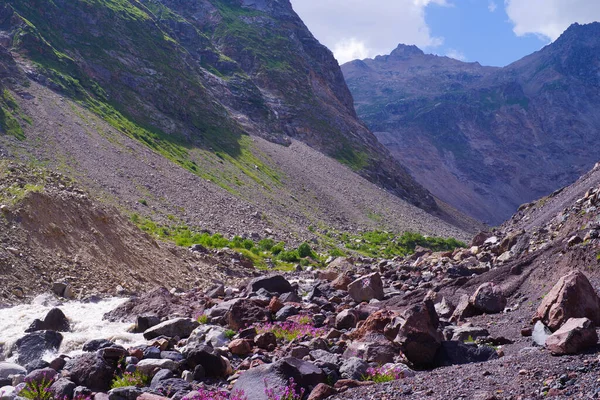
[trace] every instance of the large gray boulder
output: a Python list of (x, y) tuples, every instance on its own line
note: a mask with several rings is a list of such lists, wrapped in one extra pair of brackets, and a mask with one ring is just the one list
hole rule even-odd
[(25, 332), (32, 332), (44, 330), (50, 330), (64, 332), (68, 332), (70, 329), (70, 324), (67, 318), (63, 312), (58, 308), (52, 308), (47, 314), (43, 320), (37, 319), (33, 321), (33, 322)]
[(476, 291), (470, 299), (470, 303), (478, 310), (484, 313), (493, 314), (502, 312), (506, 306), (507, 300), (500, 287), (491, 282), (488, 282), (481, 285)]
[(176, 318), (164, 322), (150, 328), (144, 332), (144, 339), (150, 340), (161, 336), (172, 337), (187, 338), (199, 325), (199, 323), (189, 318)]
[(61, 334), (55, 331), (40, 331), (36, 332), (30, 333), (16, 341), (15, 347), (18, 354), (17, 359), (17, 363), (21, 365), (27, 365), (27, 364), (41, 359), (46, 352), (51, 351), (56, 351), (60, 348), (63, 338)]
[(270, 400), (265, 393), (265, 385), (277, 391), (283, 389), (288, 383), (291, 377), (299, 388), (304, 388), (307, 392), (311, 390), (320, 383), (324, 382), (326, 377), (322, 370), (313, 364), (296, 358), (289, 357), (270, 364), (268, 364), (253, 368), (243, 373), (233, 387), (233, 391), (242, 391), (248, 399), (257, 400)]
[(275, 276), (263, 277), (259, 277), (252, 280), (248, 285), (247, 289), (247, 293), (257, 292), (261, 289), (265, 289), (267, 291), (271, 293), (275, 293), (279, 294), (288, 293), (294, 291), (291, 285), (282, 275), (273, 275)]
[(353, 300), (359, 303), (362, 302), (368, 302), (374, 299), (382, 300), (384, 297), (383, 283), (380, 274), (377, 272), (362, 277), (354, 281), (348, 285), (348, 291)]
[(84, 386), (96, 391), (108, 391), (116, 369), (116, 363), (107, 362), (106, 360), (95, 353), (86, 353), (74, 357), (68, 361), (64, 368), (65, 370), (69, 371), (71, 380), (78, 385)]

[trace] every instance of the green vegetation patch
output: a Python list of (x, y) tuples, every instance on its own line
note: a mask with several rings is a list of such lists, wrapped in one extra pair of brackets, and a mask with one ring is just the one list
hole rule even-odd
[(18, 118), (30, 123), (30, 119), (22, 115), (18, 104), (14, 98), (8, 90), (4, 89), (1, 94), (0, 101), (0, 133), (2, 133), (13, 136), (20, 140), (24, 140), (25, 136), (20, 122)]

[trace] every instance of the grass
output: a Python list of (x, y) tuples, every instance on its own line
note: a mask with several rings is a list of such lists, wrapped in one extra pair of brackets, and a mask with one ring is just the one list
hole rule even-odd
[(198, 323), (204, 325), (208, 323), (208, 319), (209, 319), (207, 315), (203, 314), (204, 315), (200, 315), (197, 320)]
[(32, 123), (30, 119), (22, 114), (18, 104), (7, 89), (4, 89), (0, 97), (0, 133), (2, 133), (13, 136), (19, 140), (24, 140), (25, 136), (20, 122), (17, 116), (28, 123)]
[(466, 244), (453, 238), (426, 237), (418, 233), (408, 232), (400, 235), (389, 232), (379, 231), (369, 231), (357, 235), (341, 234), (339, 238), (346, 248), (367, 256), (377, 258), (392, 258), (398, 256), (405, 256), (414, 253), (416, 247), (421, 246), (436, 251), (451, 251), (457, 248), (465, 248)]
[(224, 335), (226, 338), (231, 340), (236, 334), (237, 333), (233, 330), (229, 329), (224, 332)]
[(272, 239), (263, 239), (257, 242), (253, 240), (236, 236), (229, 239), (218, 233), (210, 234), (196, 230), (186, 225), (160, 225), (148, 218), (143, 217), (138, 214), (132, 214), (131, 219), (139, 228), (161, 240), (172, 242), (179, 246), (188, 247), (198, 244), (210, 249), (221, 249), (228, 248), (238, 252), (251, 261), (257, 269), (268, 269), (271, 264), (277, 269), (285, 271), (293, 270), (295, 266), (293, 263), (299, 263), (305, 266), (312, 265), (316, 267), (324, 267), (323, 257), (319, 256), (308, 243), (303, 243), (297, 248), (288, 248), (284, 242), (275, 243)]
[(143, 387), (150, 385), (150, 377), (138, 371), (132, 372), (134, 373), (125, 372), (120, 376), (115, 377), (111, 383), (111, 389), (130, 386)]

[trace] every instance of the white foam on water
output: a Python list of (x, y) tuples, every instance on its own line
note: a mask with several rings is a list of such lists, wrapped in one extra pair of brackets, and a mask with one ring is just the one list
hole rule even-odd
[[(127, 300), (123, 298), (114, 298), (106, 299), (96, 303), (84, 303), (77, 301), (69, 301), (55, 306), (45, 298), (36, 298), (29, 304), (24, 304), (0, 310), (0, 344), (4, 346), (5, 357), (10, 352), (14, 342), (25, 335), (25, 331), (35, 319), (44, 319), (45, 315), (54, 307), (60, 308), (69, 320), (71, 327), (71, 332), (61, 332), (64, 338), (58, 353), (73, 355), (81, 352), (84, 343), (92, 339), (107, 339), (127, 347), (145, 342), (142, 335), (129, 333), (127, 331), (131, 324), (110, 322), (102, 319), (104, 314), (116, 308)], [(57, 355), (53, 353), (46, 354), (44, 358), (48, 361)], [(4, 358), (0, 352), (0, 359)]]

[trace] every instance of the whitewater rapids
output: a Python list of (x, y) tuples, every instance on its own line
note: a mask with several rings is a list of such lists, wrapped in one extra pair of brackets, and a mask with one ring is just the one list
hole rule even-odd
[[(122, 298), (110, 298), (94, 303), (84, 303), (77, 301), (66, 301), (62, 304), (49, 296), (39, 296), (29, 304), (23, 304), (8, 308), (0, 309), (0, 360), (6, 359), (11, 360), (15, 358), (15, 354), (11, 354), (14, 343), (20, 338), (26, 335), (25, 331), (35, 319), (43, 319), (50, 310), (55, 307), (60, 308), (69, 320), (71, 328), (71, 332), (61, 332), (63, 339), (58, 354), (73, 355), (80, 353), (84, 343), (92, 339), (108, 339), (126, 347), (146, 342), (141, 334), (128, 333), (127, 331), (131, 324), (110, 322), (102, 319), (103, 315), (124, 303), (128, 299)], [(44, 356), (45, 361), (51, 361), (57, 354), (49, 353)]]

